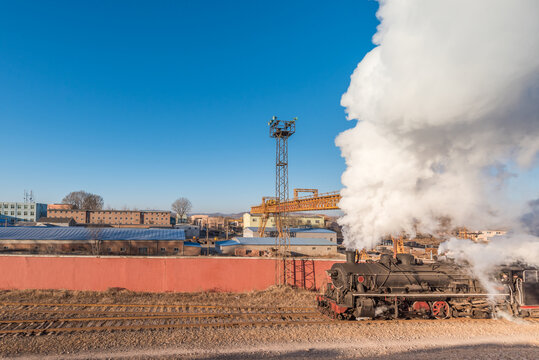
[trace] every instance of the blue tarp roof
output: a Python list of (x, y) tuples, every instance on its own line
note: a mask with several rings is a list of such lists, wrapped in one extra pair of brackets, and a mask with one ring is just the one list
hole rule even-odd
[[(237, 237), (232, 240), (217, 242), (216, 244), (220, 246), (226, 246), (249, 245), (263, 245), (268, 246), (275, 245), (276, 241), (276, 237)], [(290, 245), (295, 246), (337, 246), (337, 244), (326, 239), (318, 238), (295, 238), (291, 237), (290, 240)]]
[[(305, 232), (310, 233), (336, 233), (333, 231), (328, 229), (322, 228), (290, 228), (289, 231), (291, 233)], [(273, 232), (277, 231), (277, 227), (266, 227), (265, 231), (268, 232)], [(245, 229), (248, 229), (254, 232), (258, 232), (259, 227), (248, 227)]]
[(193, 242), (184, 242), (184, 246), (200, 247), (202, 247), (201, 244)]
[(185, 240), (185, 233), (183, 229), (138, 229), (102, 228), (56, 227), (52, 228), (38, 227), (9, 227), (7, 228), (0, 228), (0, 239), (11, 240), (89, 240), (93, 239), (106, 240)]

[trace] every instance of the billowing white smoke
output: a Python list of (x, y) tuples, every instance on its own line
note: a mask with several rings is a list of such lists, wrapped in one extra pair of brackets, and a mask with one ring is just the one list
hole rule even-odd
[(377, 46), (365, 56), (353, 73), (348, 91), (341, 98), (350, 119), (358, 119), (357, 126), (339, 135), (336, 141), (346, 161), (347, 168), (342, 177), (343, 188), (340, 206), (345, 215), (339, 221), (344, 227), (346, 245), (353, 248), (373, 247), (385, 234), (397, 234), (402, 231), (412, 234), (417, 230), (432, 233), (438, 228), (440, 216), (452, 218), (453, 225), (463, 225), (475, 229), (516, 225), (513, 221), (519, 217), (520, 206), (507, 201), (504, 196), (504, 181), (509, 175), (507, 167), (518, 169), (536, 165), (539, 140), (539, 0), (454, 0), (380, 1), (378, 16), (381, 22), (373, 40)]
[(470, 240), (465, 240), (453, 238), (448, 241), (441, 244), (439, 252), (455, 259), (460, 262), (464, 262), (470, 264), (472, 272), (480, 279), (483, 285), (487, 287), (487, 291), (492, 294), (498, 292), (493, 278), (491, 278), (493, 266), (515, 262), (521, 262), (530, 265), (539, 266), (539, 242), (537, 236), (521, 234), (518, 235), (511, 234), (504, 236), (493, 237), (489, 243), (476, 243)]

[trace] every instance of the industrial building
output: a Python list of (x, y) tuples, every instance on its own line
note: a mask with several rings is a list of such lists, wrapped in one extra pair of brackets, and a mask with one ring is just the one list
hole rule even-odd
[(173, 227), (176, 229), (180, 229), (184, 230), (185, 234), (186, 239), (199, 238), (200, 236), (200, 227), (197, 225), (182, 223), (178, 224), (178, 223)]
[(0, 252), (7, 253), (33, 253), (56, 254), (82, 254), (105, 255), (155, 255), (159, 256), (176, 255), (200, 255), (201, 245), (185, 241), (185, 232), (180, 229), (128, 229), (106, 228), (62, 227), (53, 228), (49, 227), (7, 227), (0, 229)]
[[(288, 222), (291, 227), (301, 227), (324, 228), (325, 226), (325, 219), (324, 215), (308, 215), (310, 214), (302, 215), (294, 214), (290, 214), (286, 216)], [(243, 213), (243, 228), (254, 227), (260, 227), (264, 221), (262, 221), (263, 215), (261, 214), (257, 214)], [(268, 227), (276, 227), (274, 218), (271, 214), (268, 218), (266, 225)]]
[[(231, 240), (221, 241), (216, 242), (216, 250), (223, 255), (235, 255), (239, 249), (246, 255), (253, 253), (258, 255), (263, 253), (270, 254), (276, 247), (277, 238), (273, 237), (236, 237)], [(290, 238), (290, 251), (292, 255), (301, 256), (330, 256), (337, 255), (337, 244), (326, 239), (316, 238), (299, 238)]]
[[(319, 238), (328, 240), (332, 242), (337, 243), (337, 232), (328, 229), (318, 228), (289, 228), (290, 237), (303, 238)], [(258, 232), (259, 228), (255, 227), (248, 227), (243, 229), (243, 237), (250, 238), (259, 236)], [(278, 233), (277, 228), (273, 227), (266, 227), (265, 229), (264, 236), (272, 237), (276, 237)]]
[(154, 226), (170, 227), (174, 218), (171, 217), (170, 211), (149, 210), (141, 211), (117, 210), (89, 210), (48, 208), (48, 218), (73, 218), (77, 224), (85, 224), (108, 225), (118, 227), (156, 227)]
[(0, 215), (2, 215), (2, 223), (6, 222), (6, 223), (11, 225), (19, 221), (35, 221), (40, 218), (47, 216), (47, 204), (38, 203), (36, 202), (0, 202)]

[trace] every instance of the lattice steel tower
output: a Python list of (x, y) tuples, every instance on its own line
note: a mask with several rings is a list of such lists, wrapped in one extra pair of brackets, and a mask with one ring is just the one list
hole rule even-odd
[(276, 240), (276, 246), (278, 250), (278, 255), (282, 260), (282, 267), (278, 263), (276, 273), (277, 279), (276, 283), (280, 285), (288, 283), (287, 274), (288, 276), (286, 258), (289, 253), (290, 237), (288, 230), (287, 209), (280, 205), (287, 202), (289, 198), (288, 177), (288, 138), (295, 133), (295, 124), (296, 118), (290, 121), (279, 120), (274, 116), (269, 123), (270, 129), (270, 137), (276, 138), (276, 175), (275, 198), (277, 205), (276, 212), (273, 214), (278, 233)]

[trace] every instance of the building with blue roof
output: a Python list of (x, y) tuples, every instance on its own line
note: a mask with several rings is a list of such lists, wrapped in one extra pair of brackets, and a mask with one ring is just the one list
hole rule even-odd
[[(216, 250), (223, 255), (234, 255), (240, 252), (248, 256), (250, 252), (256, 254), (264, 253), (271, 254), (276, 248), (277, 237), (236, 237), (230, 240), (216, 242)], [(306, 238), (290, 237), (290, 251), (292, 255), (315, 256), (330, 256), (337, 255), (337, 244), (329, 240), (322, 238)]]
[[(321, 228), (316, 228), (306, 227), (304, 228), (290, 228), (289, 231), (291, 237), (302, 238), (317, 238), (326, 239), (335, 243), (337, 243), (337, 233), (329, 229)], [(258, 232), (259, 228), (257, 227), (247, 227), (243, 229), (243, 237), (257, 237), (259, 236)], [(277, 236), (277, 228), (273, 227), (266, 227), (264, 235), (269, 237), (273, 237)]]
[(201, 250), (200, 246), (185, 242), (185, 232), (181, 229), (151, 229), (129, 228), (94, 228), (72, 227), (6, 227), (0, 229), (0, 251), (14, 253), (84, 254), (105, 255), (199, 255)]

